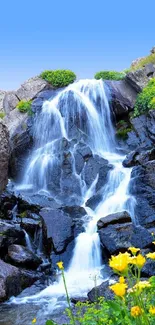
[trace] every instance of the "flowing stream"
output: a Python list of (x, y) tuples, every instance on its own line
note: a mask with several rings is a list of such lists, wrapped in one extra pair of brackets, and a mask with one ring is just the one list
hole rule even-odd
[[(75, 128), (79, 130), (94, 154), (106, 159), (113, 165), (113, 169), (109, 172), (107, 184), (102, 189), (102, 198), (95, 210), (92, 210), (85, 206), (87, 199), (94, 195), (97, 179), (95, 179), (90, 188), (86, 187), (82, 174), (78, 175), (82, 194), (81, 206), (85, 207), (88, 215), (85, 220), (85, 232), (81, 234), (77, 237), (72, 259), (68, 268), (65, 272), (67, 285), (70, 296), (75, 297), (86, 297), (88, 292), (94, 285), (94, 279), (97, 275), (97, 283), (100, 284), (105, 279), (103, 271), (101, 276), (102, 261), (101, 257), (99, 236), (97, 232), (97, 221), (101, 218), (113, 213), (125, 210), (129, 211), (134, 221), (134, 211), (135, 199), (130, 195), (129, 190), (130, 177), (132, 169), (122, 167), (123, 157), (117, 151), (117, 146), (114, 135), (115, 133), (112, 123), (111, 114), (109, 103), (109, 94), (104, 83), (100, 80), (82, 80), (61, 91), (54, 99), (45, 102), (43, 106), (42, 111), (36, 118), (34, 129), (35, 147), (31, 157), (28, 162), (27, 168), (23, 179), (19, 189), (25, 189), (47, 193), (49, 196), (52, 192), (49, 181), (49, 176), (55, 169), (58, 163), (59, 139), (64, 138), (71, 140), (73, 136), (69, 126), (70, 119), (72, 120)], [(57, 281), (40, 292), (34, 295), (21, 298), (12, 298), (10, 303), (21, 304), (29, 303), (32, 304), (46, 305), (45, 309), (47, 313), (52, 312), (66, 303), (63, 283), (61, 277)], [(73, 101), (72, 105), (68, 105), (69, 101)], [(75, 174), (77, 173), (74, 165)]]

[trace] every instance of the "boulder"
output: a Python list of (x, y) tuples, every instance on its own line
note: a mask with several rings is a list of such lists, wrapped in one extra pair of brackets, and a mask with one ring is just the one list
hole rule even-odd
[(8, 172), (9, 154), (9, 149), (10, 151), (9, 144), (9, 138), (8, 131), (6, 125), (2, 122), (4, 121), (0, 120), (0, 192), (3, 191), (8, 181)]
[(114, 299), (114, 295), (112, 291), (111, 289), (110, 291), (109, 285), (109, 281), (106, 281), (104, 282), (98, 286), (94, 287), (91, 291), (88, 292), (88, 298), (91, 303), (94, 303), (99, 297), (103, 297), (107, 300), (111, 300)]
[(19, 244), (19, 243), (24, 244), (25, 242), (25, 235), (23, 230), (21, 230), (19, 226), (13, 224), (7, 223), (4, 221), (0, 221), (0, 254), (1, 256), (5, 256), (6, 253), (9, 245), (16, 243)]
[(100, 219), (97, 224), (98, 228), (99, 229), (107, 227), (108, 225), (119, 224), (117, 223), (122, 224), (128, 222), (132, 222), (131, 217), (127, 211), (122, 211), (124, 212), (120, 212), (112, 214), (111, 214), (105, 217)]
[(44, 90), (51, 89), (52, 87), (48, 82), (43, 79), (39, 77), (33, 77), (35, 78), (31, 78), (24, 82), (21, 86), (16, 92), (16, 94), (20, 101), (21, 100), (30, 100), (34, 99), (37, 95), (39, 93)]
[(106, 227), (100, 229), (99, 232), (100, 239), (103, 246), (103, 250), (105, 248), (110, 255), (115, 254), (120, 252), (124, 252), (131, 246), (133, 246), (141, 248), (146, 248), (152, 245), (152, 237), (148, 230), (144, 228), (141, 226), (136, 226), (129, 222), (128, 223), (120, 224), (119, 223), (115, 224), (111, 224)]
[(7, 115), (13, 110), (14, 110), (19, 102), (19, 97), (18, 99), (17, 95), (15, 91), (8, 91), (10, 92), (6, 92), (6, 93), (3, 100), (3, 107), (4, 111), (6, 114)]
[(24, 270), (20, 270), (16, 267), (4, 262), (0, 258), (0, 302), (2, 302), (8, 299), (12, 296), (16, 296), (17, 295), (24, 289), (29, 286), (30, 286), (37, 280), (38, 276), (35, 271), (35, 274)]
[(148, 83), (151, 77), (153, 77), (154, 71), (155, 71), (154, 66), (151, 64), (147, 65), (144, 68), (129, 72), (126, 76), (125, 79), (127, 82), (128, 83), (134, 88), (136, 92), (141, 92), (143, 89)]
[(142, 276), (148, 277), (155, 276), (155, 261), (150, 259), (147, 259), (147, 260), (143, 268), (142, 269)]
[(8, 248), (8, 253), (7, 257), (8, 261), (17, 266), (21, 266), (30, 269), (37, 269), (38, 267), (42, 262), (42, 260), (31, 251), (27, 248), (21, 245), (17, 245), (13, 244), (15, 245), (10, 245)]
[(121, 80), (119, 81), (106, 81), (106, 83), (110, 89), (111, 94), (112, 98), (111, 98), (113, 110), (117, 119), (119, 119), (123, 116), (128, 115), (129, 112), (133, 110), (137, 94), (137, 91), (125, 80)]
[(138, 150), (133, 151), (128, 154), (123, 162), (123, 166), (126, 167), (132, 167), (138, 165), (145, 165), (148, 161), (155, 160), (155, 150), (154, 148), (151, 150), (140, 152), (140, 150), (136, 149)]
[(3, 102), (6, 92), (2, 90), (0, 90), (0, 112), (3, 112), (4, 111), (3, 106)]

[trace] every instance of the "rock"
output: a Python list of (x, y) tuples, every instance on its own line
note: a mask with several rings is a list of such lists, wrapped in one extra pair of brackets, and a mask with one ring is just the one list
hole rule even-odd
[(153, 148), (155, 141), (155, 112), (154, 110), (147, 112), (147, 115), (142, 115), (138, 117), (131, 119), (131, 123), (133, 130), (133, 131), (128, 133), (128, 138), (126, 142), (128, 146), (131, 150), (139, 149), (139, 148), (147, 150)]
[[(147, 64), (144, 68), (130, 72), (126, 75), (125, 80), (134, 88), (136, 92), (141, 92), (143, 89), (148, 83), (150, 79), (150, 77), (153, 77), (153, 71), (153, 67), (151, 68), (150, 64), (148, 68)], [(152, 71), (150, 74), (151, 69)]]
[(91, 208), (92, 210), (96, 210), (95, 209), (101, 201), (103, 197), (103, 193), (99, 191), (99, 192), (94, 195), (89, 199), (87, 200), (86, 205), (87, 206)]
[(141, 62), (145, 57), (139, 57), (141, 58), (137, 58), (137, 59), (132, 61), (131, 66), (131, 67), (135, 68), (133, 67), (137, 66), (137, 64)]
[(4, 111), (6, 114), (7, 115), (13, 110), (14, 110), (19, 102), (19, 97), (18, 99), (17, 95), (15, 91), (8, 91), (10, 92), (6, 92), (6, 93), (3, 100), (3, 107)]
[(138, 165), (143, 165), (147, 163), (148, 161), (155, 160), (155, 149), (154, 149), (143, 152), (140, 152), (140, 150), (136, 150), (131, 152), (128, 154), (123, 162), (123, 166), (126, 167), (132, 167)]
[(5, 256), (6, 253), (9, 245), (17, 243), (18, 244), (24, 244), (25, 242), (25, 235), (23, 231), (23, 230), (20, 229), (20, 227), (13, 224), (10, 224), (3, 221), (0, 221), (0, 254), (1, 256)]
[(145, 70), (146, 74), (148, 77), (152, 77), (155, 71), (155, 68), (153, 64), (151, 62), (150, 64), (148, 64), (145, 66)]
[(16, 94), (20, 100), (30, 100), (34, 99), (37, 95), (39, 93), (44, 90), (51, 89), (52, 87), (48, 82), (43, 79), (38, 77), (33, 77), (35, 78), (31, 78), (24, 82), (21, 86), (17, 91)]
[(120, 252), (124, 252), (131, 246), (133, 246), (141, 248), (146, 248), (150, 246), (152, 242), (152, 237), (150, 233), (144, 228), (140, 226), (135, 226), (131, 223), (127, 222), (129, 223), (108, 225), (108, 226), (99, 230), (99, 234), (101, 242), (101, 243), (106, 249), (109, 254), (115, 254)]
[(145, 264), (143, 268), (142, 269), (142, 276), (151, 277), (151, 276), (155, 276), (155, 261), (150, 259), (148, 259)]
[(7, 258), (11, 263), (15, 265), (24, 267), (30, 269), (37, 269), (38, 267), (42, 262), (42, 260), (32, 252), (30, 251), (25, 247), (20, 245), (15, 245), (15, 244), (8, 247), (8, 254)]
[(38, 277), (35, 270), (35, 274), (31, 272), (29, 272), (25, 270), (20, 270), (16, 267), (4, 262), (0, 258), (0, 302), (2, 302), (8, 299), (12, 296), (15, 296), (19, 294), (22, 290), (31, 285), (35, 282)]
[(153, 227), (155, 226), (155, 204), (154, 206), (155, 198), (155, 160), (151, 160), (153, 161), (149, 161), (142, 166), (138, 166), (133, 168), (131, 176), (130, 189), (130, 193), (135, 196), (136, 201), (135, 210), (135, 214), (140, 224), (143, 225), (148, 228)]
[(127, 211), (122, 211), (124, 212), (120, 212), (112, 214), (111, 214), (105, 217), (100, 219), (97, 224), (98, 228), (99, 229), (107, 227), (108, 225), (117, 224), (119, 223), (120, 224), (128, 222), (131, 222), (131, 217)]
[(6, 92), (2, 90), (0, 90), (0, 112), (1, 112), (5, 111), (3, 109), (3, 100), (5, 96)]
[(155, 45), (151, 50), (150, 52), (153, 54), (155, 53)]
[(102, 285), (97, 286), (94, 288), (89, 292), (88, 293), (88, 298), (91, 303), (94, 303), (99, 297), (103, 297), (107, 300), (112, 300), (114, 297), (114, 295), (112, 291), (110, 290), (109, 285), (109, 281), (106, 281), (101, 284)]
[(10, 151), (9, 144), (9, 137), (7, 128), (5, 124), (0, 119), (0, 192), (3, 191), (8, 181), (8, 172), (9, 154), (9, 149)]
[(112, 97), (112, 102), (113, 110), (115, 114), (116, 118), (120, 119), (122, 116), (126, 115), (131, 111), (133, 110), (137, 94), (137, 91), (130, 86), (125, 80), (121, 80), (119, 81), (106, 81), (106, 83), (110, 89), (110, 90)]
[(26, 218), (24, 217), (23, 219), (23, 217), (19, 220), (21, 220), (20, 222), (21, 228), (25, 229), (27, 233), (30, 233), (34, 238), (35, 232), (36, 234), (38, 230), (39, 230), (41, 226), (41, 218), (37, 220), (35, 220), (31, 218)]
[(44, 220), (47, 231), (47, 240), (51, 239), (53, 243), (54, 249), (56, 253), (60, 253), (65, 250), (69, 242), (73, 241), (73, 233), (72, 229), (73, 225), (72, 219), (70, 217), (66, 212), (66, 214), (61, 210), (53, 210), (49, 208), (45, 208), (40, 211), (40, 214)]

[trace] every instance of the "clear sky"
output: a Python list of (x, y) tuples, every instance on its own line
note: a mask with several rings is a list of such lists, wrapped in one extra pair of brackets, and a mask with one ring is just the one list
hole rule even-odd
[(121, 70), (130, 66), (131, 61), (138, 57), (146, 55), (155, 43), (155, 0), (85, 0), (2, 0), (0, 8), (0, 89), (16, 89), (25, 80), (38, 74), (45, 69), (55, 69), (64, 68), (73, 70), (77, 75), (78, 78), (92, 78), (95, 72), (106, 69), (110, 69)]

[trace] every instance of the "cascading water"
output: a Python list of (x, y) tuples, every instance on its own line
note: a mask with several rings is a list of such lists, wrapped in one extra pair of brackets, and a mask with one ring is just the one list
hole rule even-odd
[[(129, 186), (131, 169), (126, 169), (121, 165), (124, 158), (117, 153), (113, 127), (112, 125), (111, 116), (106, 87), (102, 81), (92, 80), (82, 80), (70, 86), (63, 90), (53, 99), (44, 103), (41, 113), (37, 116), (34, 129), (35, 147), (32, 156), (29, 161), (27, 169), (22, 183), (22, 187), (28, 189), (33, 188), (33, 191), (46, 191), (49, 195), (52, 193), (49, 179), (59, 162), (60, 139), (65, 138), (70, 141), (73, 139), (73, 132), (78, 138), (83, 137), (85, 142), (91, 149), (94, 155), (96, 154), (103, 158), (108, 159), (109, 163), (113, 165), (113, 169), (109, 172), (107, 184), (102, 189), (102, 199), (94, 211), (84, 205), (87, 199), (94, 194), (98, 177), (98, 175), (89, 189), (86, 185), (82, 173), (77, 176), (74, 162), (72, 158), (73, 170), (75, 176), (79, 178), (79, 182), (83, 196), (81, 203), (85, 208), (88, 214), (85, 224), (85, 232), (80, 234), (77, 238), (72, 260), (66, 274), (66, 279), (69, 292), (71, 296), (86, 296), (88, 291), (94, 286), (94, 274), (99, 271), (102, 265), (100, 250), (100, 242), (96, 225), (98, 220), (106, 215), (124, 210), (129, 211), (134, 219), (134, 207), (135, 201), (129, 192)], [(20, 299), (15, 298), (11, 301), (18, 303), (45, 301), (51, 301), (50, 308), (55, 308), (61, 304), (57, 299), (64, 296), (64, 287), (61, 279), (48, 287), (37, 295)], [(72, 156), (74, 154), (75, 145), (72, 150)], [(73, 128), (69, 128), (72, 121)], [(98, 283), (104, 280), (99, 278)]]

